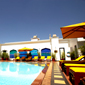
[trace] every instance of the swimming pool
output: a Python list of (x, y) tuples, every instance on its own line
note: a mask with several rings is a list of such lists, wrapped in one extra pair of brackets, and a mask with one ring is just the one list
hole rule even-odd
[(40, 66), (37, 64), (32, 64), (24, 62), (0, 62), (0, 85), (31, 85), (31, 84), (36, 78), (37, 77), (44, 67), (45, 66)]

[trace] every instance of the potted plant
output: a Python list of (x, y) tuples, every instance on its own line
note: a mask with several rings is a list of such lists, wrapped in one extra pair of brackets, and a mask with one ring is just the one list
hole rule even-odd
[(9, 58), (8, 53), (6, 53), (6, 60), (10, 59)]
[(4, 53), (2, 53), (1, 58), (2, 56), (2, 60), (4, 60)]
[(61, 58), (63, 58), (60, 60), (65, 60), (65, 52), (62, 52)]
[(72, 60), (76, 59), (75, 58), (75, 51), (74, 51), (70, 52), (71, 61)]
[(1, 51), (0, 53), (0, 60), (1, 58)]
[(1, 56), (2, 58), (2, 60), (8, 60), (8, 56), (9, 57), (7, 53), (5, 52), (3, 52)]
[(14, 53), (14, 57), (17, 58), (17, 53)]
[(8, 60), (8, 56), (9, 57), (7, 53), (5, 52), (3, 52), (2, 55), (2, 60)]
[(84, 45), (79, 48), (81, 51), (82, 55), (85, 55), (85, 42)]
[(38, 60), (40, 60), (41, 54), (40, 56), (40, 52), (38, 52), (38, 58), (39, 56)]
[(52, 61), (55, 61), (55, 55), (56, 54), (52, 53)]
[(78, 57), (78, 50), (79, 49), (75, 48), (75, 59), (79, 58)]
[(19, 53), (15, 53), (14, 56), (16, 59), (19, 55)]

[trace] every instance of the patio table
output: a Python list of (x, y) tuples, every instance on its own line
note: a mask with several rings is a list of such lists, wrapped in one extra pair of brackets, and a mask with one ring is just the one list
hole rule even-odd
[[(80, 81), (80, 77), (81, 78), (85, 77), (85, 68), (81, 67), (70, 67), (69, 69), (69, 73), (73, 75), (74, 79), (74, 85), (78, 85)], [(70, 77), (71, 79), (71, 76)]]
[(85, 64), (73, 64), (65, 63), (64, 66), (65, 64), (66, 72), (67, 77), (69, 74), (69, 68), (72, 67), (85, 67)]

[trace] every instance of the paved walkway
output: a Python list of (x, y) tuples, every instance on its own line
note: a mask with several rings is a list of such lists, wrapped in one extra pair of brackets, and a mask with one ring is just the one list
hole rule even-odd
[(58, 64), (58, 62), (53, 62), (52, 65), (52, 70), (51, 81), (51, 85), (70, 85), (63, 73), (60, 68)]

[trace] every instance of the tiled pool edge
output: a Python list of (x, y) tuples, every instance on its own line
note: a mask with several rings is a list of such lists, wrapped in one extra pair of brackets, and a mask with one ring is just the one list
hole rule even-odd
[(52, 62), (51, 62), (49, 67), (43, 80), (41, 85), (51, 85), (51, 79), (52, 67)]
[[(31, 85), (51, 85), (51, 78), (52, 66), (52, 62), (50, 62), (50, 64), (48, 68), (46, 67), (44, 68), (38, 76), (33, 82)], [(49, 81), (48, 82), (48, 80), (49, 80)]]

